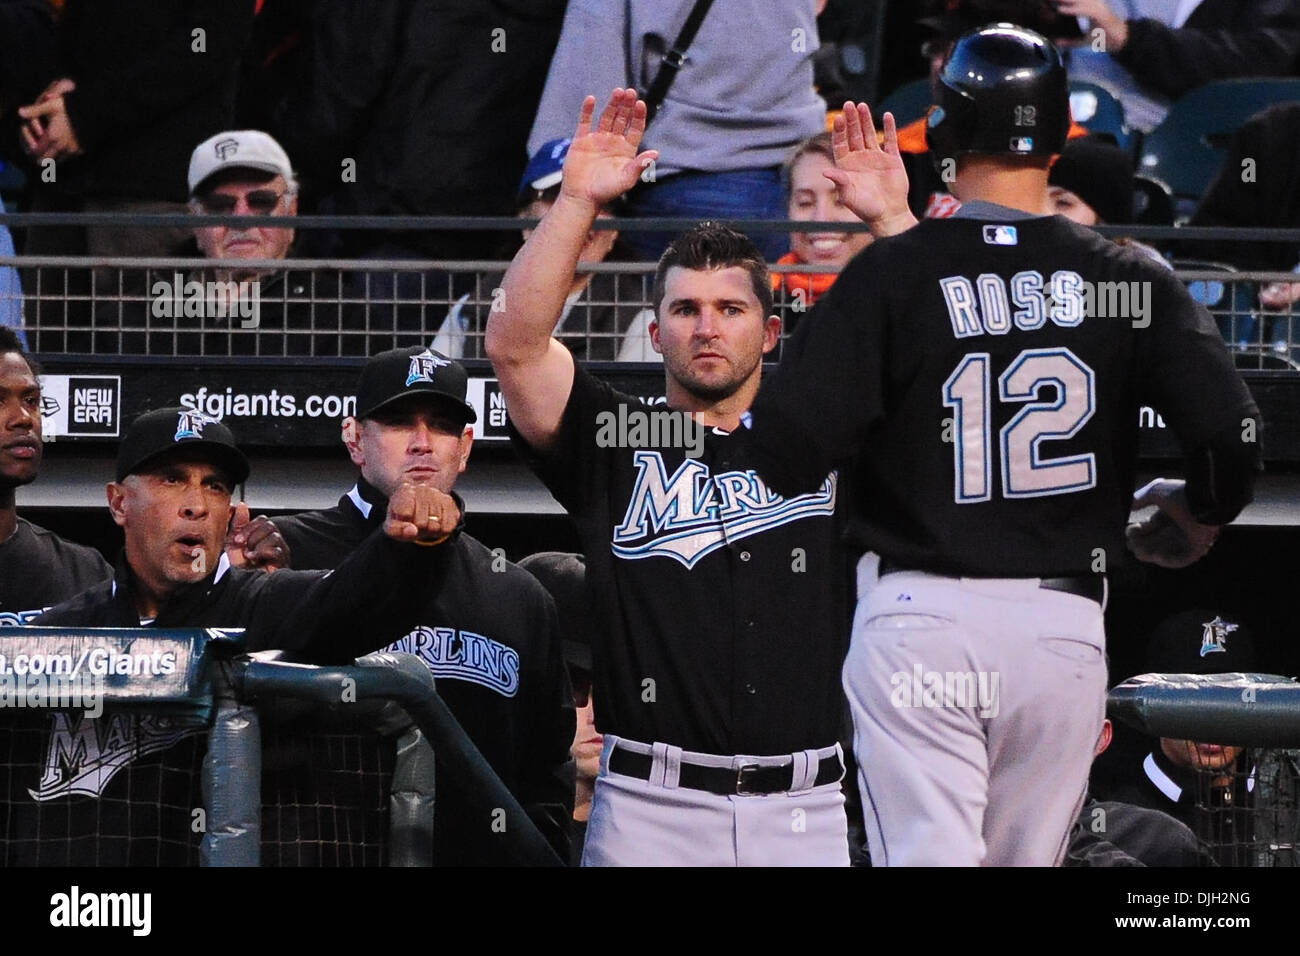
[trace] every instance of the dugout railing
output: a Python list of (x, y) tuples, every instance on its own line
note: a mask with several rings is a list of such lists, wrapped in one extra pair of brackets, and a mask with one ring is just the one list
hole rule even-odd
[[(494, 260), (338, 259), (290, 258), (259, 263), (188, 258), (114, 259), (72, 256), (0, 256), (0, 268), (14, 267), (21, 278), (20, 302), (0, 283), (0, 316), (21, 314), (31, 350), (41, 355), (196, 357), (332, 358), (369, 355), (381, 349), (438, 342), (460, 358), (481, 360), (483, 332), (490, 310), (501, 307), (500, 279), (509, 262)], [(1199, 228), (1145, 225), (1100, 228), (1104, 235), (1137, 239), (1172, 253), (1178, 276), (1213, 313), (1244, 369), (1300, 371), (1300, 314), (1295, 307), (1265, 308), (1257, 292), (1265, 284), (1300, 279), (1294, 272), (1239, 271), (1213, 257), (1179, 261), (1187, 242), (1226, 251), (1230, 245), (1259, 242), (1300, 244), (1300, 229)], [(651, 305), (653, 262), (608, 261), (579, 268), (610, 277), (601, 287), (580, 300), (562, 326), (567, 343), (580, 346), (580, 358), (618, 355), (625, 340), (636, 346), (620, 353), (655, 362), (637, 314)], [(536, 221), (504, 217), (301, 217), (291, 219), (299, 234), (315, 230), (516, 234)], [(23, 228), (113, 224), (125, 229), (183, 225), (286, 226), (285, 217), (0, 213), (0, 227)], [(1113, 288), (1097, 292), (1093, 306), (1102, 317), (1145, 320), (1140, 291)], [(730, 223), (750, 233), (866, 230), (865, 224), (750, 220)], [(601, 219), (594, 228), (672, 233), (694, 225), (693, 219)], [(807, 296), (783, 283), (776, 291), (776, 309), (791, 329), (809, 307)], [(247, 289), (230, 291), (218, 271), (226, 266), (266, 269)], [(774, 274), (833, 273), (833, 268), (772, 264)], [(623, 314), (618, 329), (608, 327), (610, 310)]]
[(435, 841), (435, 761), (448, 777), (442, 785), (471, 793), (491, 821), (492, 861), (524, 865), (561, 865), (561, 861), (440, 700), (428, 666), (408, 654), (381, 652), (362, 657), (353, 666), (321, 667), (294, 662), (276, 651), (243, 655), (238, 632), (201, 630), (0, 628), (0, 861), (3, 865), (426, 866), (438, 862)]
[[(24, 279), (20, 302), (28, 348), (39, 355), (326, 359), (360, 357), (390, 348), (429, 344), (459, 359), (485, 359), (484, 336), (489, 314), (502, 303), (501, 283), (508, 261), (290, 259), (286, 260), (103, 259), (0, 256), (0, 266), (16, 266)], [(1300, 280), (1295, 273), (1238, 270), (1208, 260), (1174, 267), (1174, 273), (1215, 318), (1242, 369), (1300, 371), (1300, 306), (1268, 309), (1259, 303), (1260, 287)], [(567, 344), (594, 358), (657, 361), (645, 327), (653, 309), (653, 263), (608, 262), (580, 265), (580, 270), (609, 278), (573, 304), (560, 333)], [(1099, 317), (1143, 323), (1151, 318), (1149, 292), (1114, 285), (1097, 293), (1095, 308)], [(806, 293), (783, 282), (774, 291), (774, 311), (784, 319), (784, 339), (812, 307)], [(776, 277), (835, 274), (831, 267), (773, 264), (770, 269)], [(223, 266), (261, 267), (268, 272), (243, 282), (221, 279)], [(0, 312), (16, 297), (0, 289)]]
[(1293, 678), (1261, 673), (1229, 673), (1214, 675), (1151, 673), (1130, 678), (1109, 691), (1107, 707), (1108, 715), (1154, 740), (1189, 741), (1245, 748), (1230, 767), (1197, 770), (1189, 800), (1194, 831), (1215, 861), (1223, 865), (1258, 867), (1300, 867), (1300, 684)]

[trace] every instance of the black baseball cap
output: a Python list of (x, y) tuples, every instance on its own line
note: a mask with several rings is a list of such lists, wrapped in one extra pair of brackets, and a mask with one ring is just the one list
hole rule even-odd
[(566, 665), (590, 672), (592, 667), (590, 602), (585, 585), (585, 561), (582, 554), (559, 552), (541, 552), (522, 559), (519, 564), (540, 581), (555, 601), (562, 637), (562, 653)]
[(466, 399), (468, 375), (463, 365), (426, 347), (416, 346), (382, 352), (370, 358), (363, 368), (357, 390), (356, 417), (360, 419), (371, 416), (383, 406), (414, 394), (425, 395), (439, 399), (467, 423), (475, 423), (478, 415)]
[(250, 473), (250, 463), (237, 446), (232, 431), (223, 423), (191, 409), (170, 407), (147, 412), (133, 421), (119, 447), (116, 469), (116, 480), (120, 482), (129, 475), (148, 468), (171, 454), (181, 451), (187, 456), (197, 454), (227, 471), (236, 484), (244, 482)]
[(1160, 622), (1151, 635), (1147, 651), (1147, 666), (1153, 673), (1213, 674), (1256, 671), (1257, 667), (1256, 649), (1251, 630), (1237, 615), (1206, 607), (1195, 607), (1173, 613)]

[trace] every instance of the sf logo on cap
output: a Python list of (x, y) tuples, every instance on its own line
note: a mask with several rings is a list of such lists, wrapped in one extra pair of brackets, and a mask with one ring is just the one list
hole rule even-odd
[(216, 421), (194, 411), (182, 411), (178, 416), (177, 429), (173, 440), (178, 441), (189, 439), (201, 439), (203, 427)]
[(238, 140), (231, 138), (227, 138), (217, 141), (214, 145), (214, 152), (219, 160), (224, 160), (236, 153), (239, 147)]
[(1237, 630), (1239, 625), (1222, 620), (1221, 616), (1217, 615), (1212, 621), (1203, 623), (1203, 638), (1200, 653), (1201, 657), (1217, 652), (1227, 652), (1225, 644), (1227, 635)]
[(450, 360), (436, 355), (427, 348), (424, 352), (411, 357), (409, 370), (405, 385), (409, 386), (420, 381), (432, 383), (434, 374), (439, 367), (447, 366), (451, 364)]

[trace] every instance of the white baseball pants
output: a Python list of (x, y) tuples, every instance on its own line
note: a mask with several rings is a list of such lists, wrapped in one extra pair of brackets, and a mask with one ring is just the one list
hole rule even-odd
[(886, 574), (859, 599), (843, 678), (854, 721), (856, 752), (870, 855), (874, 866), (1055, 865), (1063, 858), (1071, 827), (1081, 806), (1104, 712), (1107, 679), (1102, 606), (1086, 597), (1039, 588), (1037, 579), (957, 579), (910, 571)]

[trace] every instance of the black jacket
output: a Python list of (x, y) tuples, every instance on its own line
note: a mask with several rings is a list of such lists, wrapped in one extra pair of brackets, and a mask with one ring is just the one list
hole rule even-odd
[[(450, 549), (441, 587), (420, 589), (423, 604), (414, 624), (392, 647), (421, 657), (435, 675), (438, 691), (479, 751), (563, 859), (568, 859), (569, 828), (574, 799), (574, 767), (569, 753), (576, 727), (571, 691), (561, 655), (559, 628), (553, 600), (535, 578), (468, 535), (461, 534)], [(346, 558), (382, 519), (387, 504), (382, 495), (363, 480), (333, 508), (276, 518), (276, 525), (289, 543), (294, 567), (331, 568)], [(435, 813), (435, 859), (441, 866), (501, 862), (502, 836), (492, 830), (491, 810), (474, 793), (444, 785), (448, 777), (438, 769), (437, 809)]]
[(27, 624), (50, 606), (76, 595), (95, 584), (111, 577), (112, 569), (97, 550), (65, 539), (20, 517), (13, 535), (0, 543), (0, 627)]
[[(1195, 226), (1264, 227), (1294, 228), (1300, 221), (1300, 172), (1296, 167), (1296, 157), (1300, 155), (1300, 104), (1291, 103), (1271, 107), (1251, 117), (1236, 133), (1221, 169), (1188, 224)], [(1293, 241), (1269, 242), (1201, 241), (1179, 243), (1179, 255), (1223, 262), (1245, 269), (1291, 271), (1300, 260), (1300, 244)]]
[[(109, 707), (97, 718), (71, 712), (37, 713), (0, 725), (0, 749), (9, 756), (0, 765), (0, 865), (195, 865), (201, 836), (192, 829), (191, 807), (202, 806), (199, 766), (203, 758), (202, 720), (148, 709)], [(153, 623), (155, 627), (244, 627), (249, 650), (291, 648), (308, 661), (339, 664), (386, 645), (410, 628), (424, 595), (439, 588), (453, 545), (426, 547), (397, 542), (373, 533), (333, 574), (282, 570), (273, 574), (233, 569), (222, 559), (215, 572), (170, 600)], [(139, 627), (131, 576), (124, 557), (119, 554), (115, 577), (51, 609), (32, 623), (41, 626)], [(293, 821), (316, 819), (312, 807), (303, 808), (284, 804), (270, 819), (268, 833), (281, 832)], [(333, 805), (329, 818), (337, 826), (350, 826), (362, 811), (352, 802)], [(313, 781), (315, 800), (329, 799), (341, 778), (327, 773)], [(285, 760), (273, 753), (264, 755), (264, 769), (285, 772)], [(322, 740), (313, 723), (312, 735), (297, 745), (304, 753)]]
[(1190, 827), (1200, 841), (1207, 844), (1215, 860), (1222, 865), (1249, 865), (1253, 827), (1252, 799), (1253, 773), (1243, 755), (1230, 770), (1232, 779), (1228, 788), (1210, 787), (1214, 774), (1177, 766), (1168, 759), (1157, 745), (1126, 781), (1115, 784), (1107, 796), (1111, 799), (1164, 812)]
[(1139, 83), (1173, 99), (1212, 80), (1243, 76), (1290, 76), (1300, 53), (1300, 3), (1295, 0), (1203, 0), (1181, 28), (1173, 28), (1154, 19), (1128, 20), (1129, 37), (1123, 49), (1114, 54), (1114, 59), (1132, 73)]
[[(245, 627), (245, 644), (249, 651), (273, 648), (295, 650), (308, 662), (344, 663), (387, 645), (411, 628), (427, 595), (443, 588), (455, 538), (434, 548), (399, 542), (375, 531), (331, 574), (300, 571), (262, 572), (231, 568), (223, 558), (209, 576), (183, 590), (163, 607), (152, 625), (156, 627)], [(140, 627), (128, 565), (123, 552), (118, 558), (114, 577), (51, 609), (32, 622), (36, 626)]]
[[(509, 215), (527, 158), (526, 142), (560, 30), (564, 4), (558, 0), (480, 0), (472, 4), (451, 0), (270, 0), (257, 25), (241, 97), (241, 122), (271, 131), (283, 145), (302, 177), (305, 209), (341, 214), (394, 215)], [(380, 235), (346, 229), (337, 237), (349, 255), (389, 242), (432, 258), (488, 258), (497, 239), (493, 233), (450, 231), (438, 234), (405, 231)], [(345, 178), (344, 160), (355, 161), (355, 176)]]
[(1101, 802), (1089, 797), (1085, 802), (1077, 820), (1063, 865), (1078, 867), (1113, 867), (1136, 866), (1159, 867), (1203, 867), (1216, 865), (1215, 861), (1188, 826), (1166, 813), (1152, 808), (1111, 801)]
[(0, 0), (0, 157), (30, 167), (30, 159), (24, 155), (19, 134), (21, 121), (16, 112), (17, 108), (32, 103), (55, 76), (55, 34), (51, 6), (44, 0)]
[(249, 37), (255, 9), (255, 0), (68, 0), (58, 27), (60, 55), (59, 75), (72, 77), (78, 88), (64, 97), (68, 115), (85, 155), (59, 162), (59, 192), (67, 186), (86, 196), (185, 201), (190, 154), (202, 140), (231, 126), (239, 55)]

